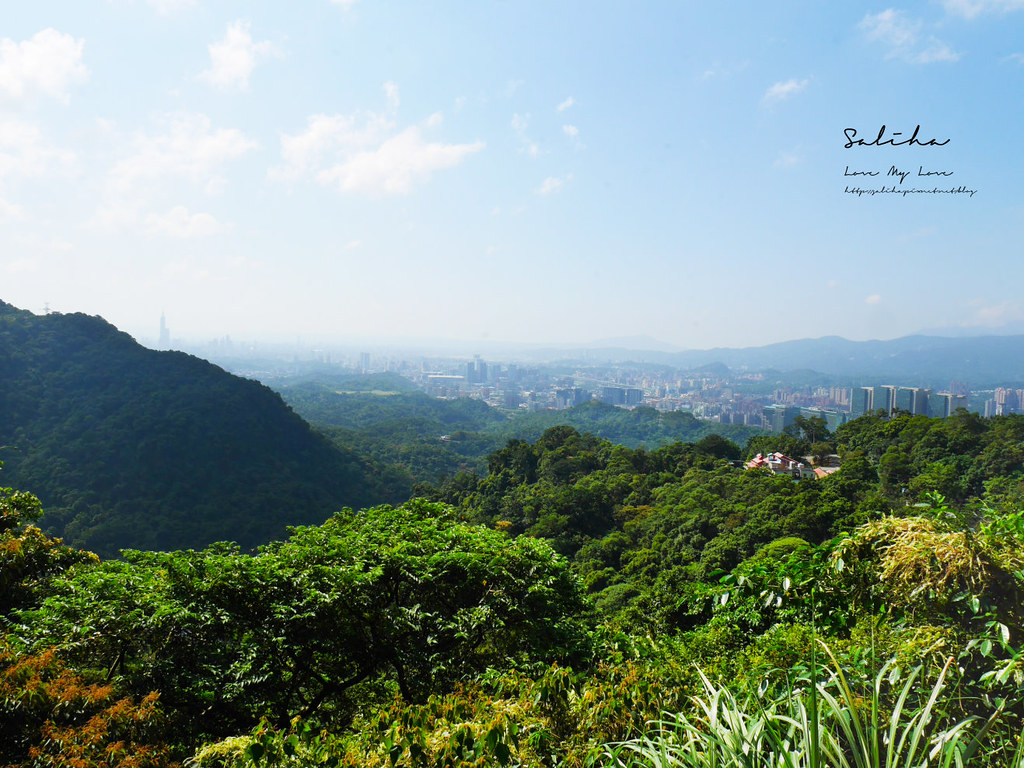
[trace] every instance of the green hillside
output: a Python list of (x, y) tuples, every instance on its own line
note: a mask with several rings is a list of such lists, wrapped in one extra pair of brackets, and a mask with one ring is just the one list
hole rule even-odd
[[(503, 440), (492, 432), (506, 422), (506, 416), (480, 401), (467, 399), (445, 400), (431, 397), (420, 391), (401, 391), (401, 386), (412, 386), (408, 380), (393, 376), (397, 381), (390, 381), (381, 374), (306, 381), (279, 388), (283, 398), (297, 413), (323, 431), (339, 446), (347, 446), (388, 468), (395, 478), (394, 486), (409, 496), (417, 482), (435, 482), (462, 471), (482, 471), (485, 465), (483, 457), (500, 446)], [(384, 391), (382, 384), (392, 388)]]
[[(359, 453), (389, 466), (403, 477), (410, 491), (416, 482), (436, 482), (464, 471), (482, 472), (486, 466), (485, 457), (511, 439), (535, 441), (549, 428), (566, 425), (614, 443), (633, 448), (644, 446), (653, 448), (675, 442), (695, 442), (713, 434), (722, 435), (740, 445), (759, 431), (749, 427), (725, 425), (700, 420), (685, 412), (662, 413), (646, 406), (628, 410), (594, 400), (565, 410), (548, 410), (507, 415), (477, 399), (441, 400), (419, 392), (383, 391), (379, 377), (354, 375), (345, 378), (306, 380), (278, 388), (285, 400), (305, 419), (325, 431), (338, 444), (355, 448)], [(390, 382), (397, 389), (402, 385)]]
[(237, 378), (209, 363), (182, 353), (149, 351), (100, 318), (80, 314), (36, 316), (0, 302), (0, 458), (4, 463), (4, 484), (33, 488), (45, 505), (44, 527), (75, 544), (109, 556), (122, 547), (165, 549), (201, 546), (216, 540), (234, 540), (246, 548), (282, 535), (286, 525), (318, 522), (345, 505), (357, 506), (391, 498), (385, 481), (355, 454), (330, 444), (287, 407), (278, 395), (258, 382)]

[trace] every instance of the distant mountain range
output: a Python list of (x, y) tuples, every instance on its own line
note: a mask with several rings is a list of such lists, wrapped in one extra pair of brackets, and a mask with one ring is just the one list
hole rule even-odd
[(258, 382), (236, 377), (207, 362), (180, 352), (160, 352), (146, 349), (102, 319), (79, 314), (34, 315), (0, 301), (0, 484), (34, 492), (44, 503), (43, 527), (75, 544), (109, 557), (121, 548), (172, 549), (197, 547), (227, 539), (248, 548), (283, 536), (287, 525), (318, 523), (345, 505), (356, 507), (391, 499), (374, 467), (350, 451), (332, 445), (289, 408), (276, 393)]
[(761, 347), (742, 349), (719, 349), (683, 352), (673, 356), (676, 364), (686, 367), (721, 362), (732, 368), (794, 370), (808, 369), (837, 376), (890, 379), (925, 384), (962, 380), (978, 386), (1024, 381), (1024, 335), (953, 338), (916, 335), (885, 341), (850, 341), (836, 336), (784, 342)]
[[(966, 381), (975, 389), (1024, 382), (1024, 328), (1014, 334), (1015, 326), (1007, 326), (989, 335), (965, 336), (966, 328), (949, 328), (887, 340), (853, 341), (837, 336), (787, 341), (762, 346), (739, 348), (683, 349), (646, 335), (601, 339), (586, 343), (544, 344), (520, 344), (486, 341), (468, 342), (415, 340), (403, 344), (381, 340), (368, 340), (360, 347), (340, 346), (347, 354), (370, 350), (390, 356), (442, 356), (465, 357), (476, 353), (489, 360), (574, 365), (636, 362), (676, 368), (714, 370), (711, 366), (750, 371), (800, 372), (802, 380), (821, 379), (808, 374), (872, 383), (894, 383), (946, 387), (951, 380)], [(235, 369), (243, 368), (252, 361), (223, 357), (223, 365)]]
[(959, 338), (915, 335), (884, 341), (852, 341), (836, 336), (782, 342), (758, 347), (679, 351), (643, 350), (621, 346), (597, 348), (553, 348), (533, 351), (532, 358), (576, 360), (594, 363), (632, 361), (660, 364), (686, 369), (693, 369), (722, 364), (733, 370), (814, 371), (832, 376), (870, 380), (891, 379), (898, 383), (945, 386), (952, 380), (962, 380), (979, 387), (1024, 382), (1024, 335), (979, 336)]

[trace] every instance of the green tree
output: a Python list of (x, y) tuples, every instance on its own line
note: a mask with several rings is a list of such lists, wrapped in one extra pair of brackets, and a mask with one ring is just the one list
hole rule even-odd
[(707, 455), (713, 456), (717, 458), (729, 460), (739, 460), (741, 457), (741, 452), (738, 446), (728, 439), (716, 434), (712, 434), (704, 437), (695, 443), (694, 448), (697, 453)]
[(748, 440), (744, 449), (744, 455), (747, 460), (751, 459), (758, 453), (765, 455), (769, 453), (780, 452), (792, 458), (799, 460), (810, 451), (810, 443), (806, 440), (795, 435), (785, 434), (774, 434), (770, 435), (757, 435)]
[(802, 415), (797, 415), (793, 421), (793, 426), (804, 438), (807, 442), (811, 443), (828, 440), (830, 436), (825, 419), (819, 416), (806, 417)]
[(47, 536), (33, 524), (41, 514), (40, 501), (32, 494), (10, 488), (0, 488), (0, 621), (14, 610), (28, 608), (36, 602), (45, 591), (48, 580), (75, 564), (96, 560), (94, 555), (65, 546), (60, 540)]
[(582, 591), (566, 564), (546, 543), (525, 537), (512, 541), (501, 532), (457, 522), (446, 506), (415, 501), (397, 508), (383, 507), (337, 514), (322, 525), (296, 528), (289, 539), (248, 556), (225, 544), (197, 552), (154, 553), (128, 552), (124, 562), (108, 562), (68, 575), (40, 610), (24, 617), (41, 645), (60, 637), (63, 649), (81, 666), (106, 669), (112, 680), (124, 682), (134, 692), (161, 691), (178, 728), (191, 737), (228, 735), (249, 728), (263, 716), (284, 728), (295, 716), (345, 723), (361, 704), (395, 687), (411, 703), (486, 668), (569, 655), (584, 642)]

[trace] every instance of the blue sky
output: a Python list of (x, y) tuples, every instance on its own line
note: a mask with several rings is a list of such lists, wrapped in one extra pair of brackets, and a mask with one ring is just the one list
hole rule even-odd
[[(7, 5), (0, 21), (0, 298), (26, 309), (98, 314), (139, 337), (154, 337), (163, 310), (176, 337), (445, 339), (561, 343), (644, 335), (684, 348), (752, 345), (832, 333), (854, 339), (889, 338), (933, 328), (989, 333), (1024, 328), (1024, 179), (1024, 0), (951, 0), (898, 4), (803, 2), (758, 3), (302, 0), (292, 3), (221, 0), (43, 0)], [(950, 140), (943, 146), (845, 146), (847, 127), (872, 140), (884, 124), (887, 137)], [(848, 195), (853, 188), (973, 189), (974, 193)], [(892, 166), (913, 172), (902, 183), (887, 174)], [(876, 177), (843, 177), (846, 169), (881, 173)], [(920, 169), (953, 174), (918, 179)]]

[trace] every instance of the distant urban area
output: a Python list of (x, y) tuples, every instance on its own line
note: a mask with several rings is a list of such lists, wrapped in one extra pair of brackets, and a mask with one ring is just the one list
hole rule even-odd
[(799, 418), (821, 417), (830, 431), (861, 414), (878, 411), (944, 417), (962, 408), (988, 416), (1024, 412), (1024, 389), (1001, 387), (973, 390), (968, 382), (953, 380), (942, 386), (919, 386), (920, 382), (877, 383), (869, 371), (857, 379), (819, 374), (813, 371), (735, 370), (716, 362), (691, 370), (650, 362), (589, 362), (587, 352), (579, 355), (585, 359), (532, 362), (487, 359), (480, 355), (434, 357), (416, 353), (380, 353), (324, 350), (298, 345), (239, 345), (226, 338), (203, 345), (173, 344), (163, 320), (157, 348), (177, 348), (209, 359), (236, 373), (268, 383), (315, 373), (398, 374), (432, 397), (444, 399), (471, 398), (508, 412), (568, 409), (594, 399), (626, 409), (644, 406), (663, 412), (686, 411), (698, 418), (716, 423), (742, 425), (775, 433), (785, 432)]

